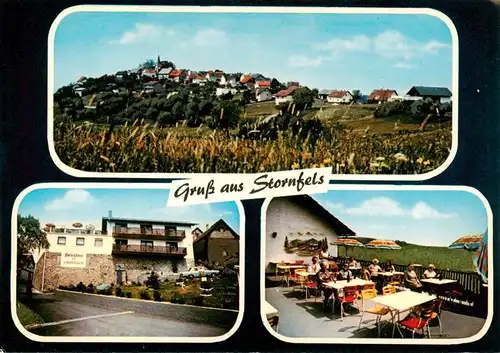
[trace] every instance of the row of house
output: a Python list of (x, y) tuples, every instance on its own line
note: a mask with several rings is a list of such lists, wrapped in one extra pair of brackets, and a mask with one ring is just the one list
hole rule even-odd
[(134, 219), (113, 217), (111, 210), (107, 217), (103, 217), (100, 230), (69, 227), (59, 227), (47, 223), (45, 230), (50, 245), (48, 249), (34, 252), (35, 268), (33, 278), (33, 285), (37, 290), (44, 291), (52, 290), (60, 285), (68, 285), (80, 282), (97, 284), (106, 283), (140, 282), (140, 278), (148, 271), (154, 271), (162, 276), (188, 270), (201, 261), (210, 261), (222, 264), (227, 258), (239, 253), (239, 235), (222, 218), (210, 226), (206, 224), (204, 232), (194, 223), (188, 222)]
[[(448, 88), (442, 87), (414, 86), (407, 92), (406, 96), (399, 96), (396, 90), (388, 89), (375, 89), (366, 99), (366, 103), (375, 103), (380, 104), (384, 102), (403, 101), (412, 101), (425, 99), (429, 98), (436, 102), (445, 103), (451, 102), (452, 94)], [(350, 91), (346, 90), (320, 90), (317, 95), (317, 99), (325, 101), (334, 104), (348, 104), (354, 101), (354, 97)], [(293, 102), (293, 93), (299, 86), (293, 86), (278, 92), (275, 97), (275, 104), (278, 105)]]

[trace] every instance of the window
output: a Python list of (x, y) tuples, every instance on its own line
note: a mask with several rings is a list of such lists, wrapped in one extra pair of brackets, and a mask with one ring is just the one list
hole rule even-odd
[(85, 239), (82, 237), (77, 237), (76, 240), (76, 245), (81, 246), (83, 246), (85, 243)]
[(115, 242), (116, 245), (128, 245), (128, 240), (126, 239), (116, 239)]
[(153, 230), (152, 225), (140, 225), (141, 233), (142, 234), (151, 234)]
[(66, 237), (62, 236), (59, 236), (57, 240), (57, 244), (60, 245), (66, 245)]
[(127, 223), (116, 223), (115, 226), (115, 231), (118, 232), (126, 232), (127, 227)]
[(173, 251), (174, 250), (178, 250), (178, 246), (177, 242), (166, 242), (166, 247)]
[(101, 238), (95, 238), (94, 245), (96, 247), (102, 247), (103, 245), (103, 239)]
[(148, 247), (152, 248), (153, 246), (153, 241), (147, 241), (141, 240), (141, 247)]

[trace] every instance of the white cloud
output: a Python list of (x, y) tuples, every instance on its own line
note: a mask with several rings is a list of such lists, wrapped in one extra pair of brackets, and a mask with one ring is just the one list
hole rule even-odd
[[(403, 207), (396, 201), (387, 197), (380, 197), (367, 200), (361, 203), (358, 207), (348, 208), (344, 209), (343, 213), (351, 215), (362, 216), (375, 216), (396, 217), (400, 217), (404, 216), (411, 217), (417, 220), (426, 219), (446, 219), (458, 216), (453, 213), (443, 213), (433, 208), (425, 202), (421, 201), (417, 202), (412, 208), (407, 209)], [(379, 225), (370, 226), (371, 229), (382, 228)]]
[(424, 202), (420, 201), (415, 205), (411, 211), (412, 217), (416, 219), (444, 219), (451, 218), (457, 215), (453, 213), (442, 213), (435, 209), (430, 206)]
[(433, 40), (424, 45), (423, 48), (424, 51), (429, 53), (436, 54), (440, 49), (444, 49), (451, 48), (451, 45), (437, 41)]
[(368, 37), (363, 35), (359, 35), (351, 38), (334, 38), (329, 41), (323, 45), (318, 45), (318, 48), (329, 51), (333, 54), (340, 54), (346, 52), (361, 52), (368, 51), (371, 46), (371, 39)]
[(341, 203), (336, 203), (328, 201), (324, 203), (324, 204), (327, 209), (336, 210), (344, 209), (345, 205)]
[(196, 32), (190, 42), (193, 45), (201, 47), (213, 46), (217, 46), (225, 42), (229, 38), (226, 32), (222, 30), (211, 28), (207, 28), (205, 29), (201, 29)]
[(314, 58), (309, 57), (301, 55), (296, 55), (298, 56), (293, 56), (288, 59), (288, 66), (291, 67), (295, 68), (308, 67), (318, 67), (323, 62), (323, 58), (319, 56)]
[(378, 197), (380, 198), (375, 198), (362, 202), (360, 206), (353, 208), (347, 208), (344, 212), (350, 215), (388, 216), (401, 216), (405, 214), (405, 212), (398, 202), (386, 197)]
[(59, 199), (55, 199), (47, 203), (44, 208), (47, 211), (57, 211), (68, 210), (78, 206), (79, 207), (86, 206), (94, 204), (96, 200), (88, 191), (81, 189), (74, 189), (66, 192), (63, 197)]
[(176, 35), (175, 31), (171, 29), (158, 25), (147, 23), (136, 23), (133, 29), (122, 34), (121, 39), (109, 41), (112, 44), (117, 44), (128, 45), (132, 44), (148, 42), (152, 43), (165, 38), (166, 37), (172, 37)]
[(412, 64), (404, 62), (399, 62), (393, 65), (392, 66), (392, 67), (402, 69), (413, 69), (415, 66)]

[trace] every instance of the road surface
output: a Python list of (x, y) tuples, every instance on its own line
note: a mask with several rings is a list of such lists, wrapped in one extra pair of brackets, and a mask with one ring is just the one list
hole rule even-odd
[[(157, 310), (142, 310), (142, 306), (163, 305), (158, 303), (142, 303), (138, 301), (131, 301), (115, 298), (105, 298), (112, 301), (112, 305), (108, 306), (98, 297), (75, 294), (74, 298), (64, 292), (63, 296), (57, 292), (53, 295), (34, 295), (33, 309), (44, 318), (46, 326), (29, 329), (32, 333), (43, 336), (145, 336), (180, 337), (216, 337), (227, 333), (229, 329), (212, 324), (194, 322), (191, 320), (181, 321), (178, 316), (174, 319), (161, 309)], [(78, 301), (78, 296), (83, 296), (84, 300)], [(182, 308), (182, 310), (189, 310), (189, 308)]]

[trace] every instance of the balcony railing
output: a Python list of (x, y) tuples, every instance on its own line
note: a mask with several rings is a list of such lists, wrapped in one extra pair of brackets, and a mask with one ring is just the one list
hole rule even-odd
[(134, 254), (146, 254), (159, 255), (163, 255), (186, 256), (187, 252), (186, 248), (181, 248), (162, 246), (154, 246), (128, 245), (122, 245), (114, 244), (113, 247), (112, 252), (118, 254), (127, 254), (125, 253)]
[(74, 234), (93, 235), (100, 235), (105, 234), (100, 230), (91, 230), (81, 229), (61, 228), (52, 228), (54, 229), (49, 232), (55, 233)]
[(126, 236), (131, 236), (136, 237), (147, 236), (167, 238), (173, 238), (181, 240), (185, 238), (185, 231), (178, 231), (180, 230), (175, 231), (171, 230), (167, 231), (164, 229), (146, 229), (138, 227), (116, 227), (116, 225), (113, 229), (113, 235)]

